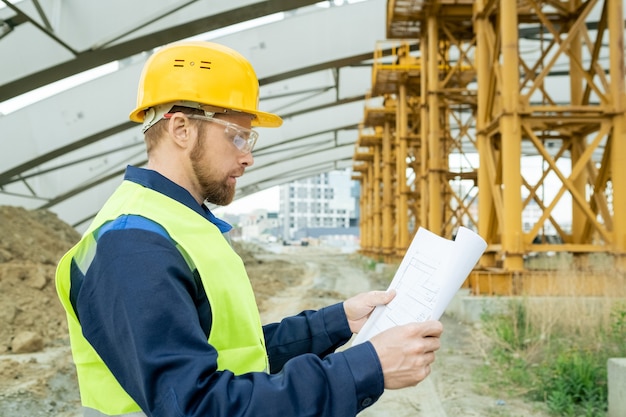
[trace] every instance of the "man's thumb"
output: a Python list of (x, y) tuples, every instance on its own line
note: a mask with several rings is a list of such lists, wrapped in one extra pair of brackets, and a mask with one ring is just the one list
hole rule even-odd
[(392, 289), (393, 290), (385, 291), (372, 291), (374, 305), (383, 305), (387, 304), (395, 297), (396, 293), (396, 291)]

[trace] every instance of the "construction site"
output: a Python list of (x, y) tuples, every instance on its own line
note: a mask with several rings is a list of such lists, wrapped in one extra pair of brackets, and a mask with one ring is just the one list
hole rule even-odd
[[(336, 77), (334, 104), (300, 104), (298, 95), (279, 83), (309, 74), (301, 68), (274, 75), (261, 69), (261, 82), (273, 96), (265, 102), (282, 110), (295, 95), (294, 110), (283, 111), (286, 132), (259, 143), (255, 166), (238, 185), (238, 198), (281, 183), (332, 169), (350, 168), (359, 186), (359, 251), (348, 256), (324, 247), (239, 246), (264, 322), (344, 300), (355, 292), (385, 288), (420, 226), (451, 240), (461, 226), (473, 230), (487, 242), (487, 248), (442, 319), (447, 329), (432, 377), (416, 388), (389, 394), (362, 416), (523, 416), (546, 417), (552, 414), (532, 402), (480, 393), (469, 381), (473, 370), (488, 361), (480, 341), (473, 336), (483, 312), (501, 309), (509, 299), (524, 298), (555, 305), (572, 298), (585, 299), (589, 310), (580, 314), (594, 314), (596, 300), (618, 303), (626, 300), (626, 143), (626, 81), (624, 53), (624, 5), (622, 0), (389, 0), (384, 2), (383, 36), (372, 44), (373, 51), (345, 59), (347, 67), (369, 69), (360, 99), (339, 97), (339, 58), (328, 64)], [(0, 172), (0, 311), (0, 415), (77, 417), (82, 414), (69, 350), (64, 312), (54, 297), (54, 271), (57, 260), (74, 244), (128, 164), (145, 165), (139, 141), (125, 120), (96, 121), (102, 112), (91, 112), (85, 99), (94, 92), (83, 86), (72, 96), (53, 98), (0, 118), (0, 130), (12, 135), (38, 112), (71, 102), (61, 122), (51, 121), (50, 132), (70, 132), (55, 144), (43, 144), (42, 132), (29, 132), (17, 159), (8, 156), (9, 145), (3, 145)], [(299, 135), (291, 120), (357, 102), (357, 118)], [(626, 406), (626, 366), (626, 358), (609, 360), (609, 417), (622, 417)], [(0, 102), (16, 97), (37, 82), (37, 72), (0, 80)], [(140, 60), (125, 49), (120, 57), (130, 67)], [(114, 113), (120, 102), (108, 97), (101, 105)], [(17, 14), (28, 25), (28, 6)], [(80, 50), (73, 59), (81, 63), (85, 58)], [(364, 263), (380, 265), (374, 271)], [(38, 0), (28, 5), (39, 10)]]

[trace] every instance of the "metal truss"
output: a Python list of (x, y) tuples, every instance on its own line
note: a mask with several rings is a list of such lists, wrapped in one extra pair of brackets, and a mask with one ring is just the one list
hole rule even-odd
[[(388, 1), (387, 35), (398, 39), (394, 60), (375, 59), (372, 91), (385, 96), (391, 105), (384, 117), (370, 118), (367, 108), (354, 159), (355, 178), (362, 182), (363, 253), (386, 259), (398, 259), (408, 247), (408, 237), (420, 225), (452, 239), (458, 225), (475, 228), (490, 244), (479, 265), (492, 279), (495, 274), (504, 277), (501, 293), (524, 292), (524, 282), (515, 279), (525, 270), (525, 259), (539, 252), (566, 252), (573, 255), (576, 265), (588, 265), (589, 255), (598, 252), (611, 253), (621, 271), (626, 267), (626, 223), (620, 214), (626, 210), (626, 169), (625, 158), (624, 13), (621, 0), (556, 1), (456, 0)], [(486, 294), (495, 292), (493, 285), (482, 285)]]

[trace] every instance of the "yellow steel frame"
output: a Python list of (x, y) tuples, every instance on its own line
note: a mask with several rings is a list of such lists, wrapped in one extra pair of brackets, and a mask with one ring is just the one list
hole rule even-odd
[[(622, 0), (529, 0), (522, 2), (503, 0), (389, 0), (387, 7), (387, 38), (403, 39), (376, 46), (372, 79), (372, 97), (385, 95), (385, 117), (371, 118), (366, 110), (363, 133), (376, 128), (377, 141), (367, 142), (364, 135), (357, 143), (369, 156), (364, 159), (355, 154), (355, 171), (364, 188), (360, 208), (367, 218), (362, 221), (363, 252), (389, 260), (401, 257), (418, 225), (451, 238), (457, 225), (475, 226), (489, 244), (479, 266), (509, 278), (525, 270), (524, 261), (531, 252), (572, 252), (581, 265), (592, 252), (612, 252), (621, 271), (626, 269), (626, 218), (619, 214), (626, 212), (626, 141), (623, 12)], [(531, 56), (520, 52), (520, 30), (531, 25), (538, 29), (540, 50)], [(450, 168), (449, 155), (464, 156), (475, 149), (478, 155), (477, 166), (457, 172)], [(557, 101), (551, 75), (562, 65), (568, 66), (562, 90), (570, 93), (566, 103)], [(601, 11), (594, 39), (585, 22), (594, 8)], [(602, 65), (600, 50), (607, 38), (611, 46), (608, 67)], [(524, 166), (530, 154), (540, 161), (541, 167), (529, 174)], [(568, 208), (572, 225), (561, 224), (557, 212)], [(557, 241), (547, 241), (546, 230), (553, 230)], [(459, 180), (472, 184), (470, 188), (455, 187)], [(532, 210), (540, 211), (532, 222), (527, 221)], [(382, 53), (390, 48), (392, 63)]]
[(365, 111), (364, 124), (371, 128), (360, 127), (354, 158), (353, 178), (361, 182), (360, 210), (361, 248), (362, 253), (390, 262), (396, 260), (395, 247), (396, 234), (394, 229), (396, 210), (396, 202), (393, 196), (397, 194), (395, 162), (396, 148), (392, 125), (395, 125), (396, 100), (388, 98), (385, 102), (383, 107), (366, 107)]
[[(504, 270), (519, 271), (524, 269), (524, 256), (531, 252), (552, 251), (568, 251), (583, 257), (590, 252), (613, 251), (621, 265), (625, 252), (624, 227), (617, 208), (624, 204), (621, 189), (616, 186), (624, 180), (623, 165), (616, 166), (616, 146), (623, 146), (617, 126), (623, 122), (624, 60), (622, 48), (611, 48), (609, 79), (598, 61), (600, 44), (604, 32), (608, 29), (611, 44), (622, 45), (623, 31), (621, 1), (606, 0), (596, 40), (592, 40), (584, 22), (593, 8), (599, 5), (599, 0), (573, 1), (528, 2), (520, 9), (514, 1), (476, 1), (474, 17), (477, 38), (478, 85), (484, 86), (478, 97), (477, 139), (479, 143), (481, 162), (479, 176), (485, 180), (479, 184), (481, 194), (479, 230), (489, 241), (491, 254), (482, 260), (483, 266), (501, 266)], [(519, 23), (533, 23), (541, 25), (548, 35), (536, 62), (530, 62), (519, 53)], [(570, 99), (568, 104), (558, 104), (546, 83), (558, 62), (568, 64)], [(521, 170), (521, 150), (524, 143), (532, 145), (533, 153), (541, 157), (543, 168), (539, 180), (532, 182)], [(566, 231), (554, 216), (555, 208), (564, 201), (571, 200), (571, 231)], [(538, 220), (527, 230), (523, 230), (521, 218), (531, 202), (542, 210)], [(547, 223), (554, 229), (561, 243), (548, 245), (538, 240), (541, 230)], [(554, 195), (542, 196), (538, 191), (547, 189), (546, 181), (549, 176), (557, 179), (560, 185)], [(584, 67), (582, 60), (584, 53), (591, 57), (588, 67)], [(564, 160), (568, 161), (567, 171), (558, 162)], [(598, 103), (592, 103), (591, 96), (597, 96)], [(525, 197), (517, 190), (525, 190)]]
[[(365, 106), (364, 130), (382, 127), (391, 143), (383, 139), (381, 144), (366, 143), (365, 139), (369, 134), (361, 131), (357, 146), (362, 151), (355, 153), (355, 169), (360, 173), (354, 177), (362, 182), (361, 210), (362, 216), (371, 216), (371, 195), (372, 181), (383, 188), (383, 219), (380, 223), (383, 230), (374, 233), (382, 236), (384, 249), (369, 244), (370, 228), (377, 227), (373, 221), (363, 220), (361, 234), (365, 241), (361, 245), (363, 253), (391, 260), (401, 259), (418, 227), (423, 226), (440, 233), (451, 236), (460, 224), (477, 224), (477, 215), (472, 213), (471, 204), (476, 198), (476, 168), (451, 172), (447, 164), (451, 152), (463, 152), (463, 143), (475, 144), (475, 140), (469, 136), (474, 117), (476, 96), (463, 88), (474, 76), (475, 72), (462, 41), (454, 37), (454, 31), (444, 24), (442, 38), (430, 43), (430, 49), (418, 59), (410, 55), (411, 44), (407, 42), (394, 42), (382, 43), (376, 48), (372, 80), (372, 95), (385, 95), (387, 117), (377, 116), (382, 110)], [(382, 146), (379, 169), (383, 171), (380, 176), (369, 170), (379, 160), (363, 157), (367, 153), (376, 155), (376, 146)], [(471, 188), (458, 190), (451, 186), (453, 182), (471, 182)], [(450, 63), (449, 51), (454, 48), (461, 59)], [(384, 59), (383, 50), (391, 50), (392, 62)], [(436, 20), (430, 20), (436, 33), (439, 29)], [(434, 55), (434, 59), (426, 60), (426, 54)], [(450, 129), (450, 123), (455, 123), (455, 130)]]

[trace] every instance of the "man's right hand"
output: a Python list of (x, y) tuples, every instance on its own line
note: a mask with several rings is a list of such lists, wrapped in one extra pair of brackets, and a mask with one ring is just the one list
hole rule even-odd
[(382, 367), (384, 378), (385, 389), (397, 389), (416, 385), (427, 377), (430, 373), (430, 366), (435, 360), (435, 351), (440, 348), (440, 337), (443, 331), (443, 327), (440, 321), (428, 321), (419, 323), (412, 323), (392, 328), (382, 332), (370, 339), (378, 355)]

